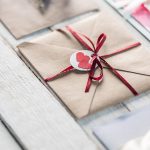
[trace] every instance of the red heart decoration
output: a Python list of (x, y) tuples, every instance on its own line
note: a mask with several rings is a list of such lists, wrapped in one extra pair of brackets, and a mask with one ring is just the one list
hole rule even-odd
[(76, 58), (78, 63), (79, 61), (78, 67), (84, 69), (90, 69), (91, 68), (91, 64), (89, 63), (90, 59), (90, 57), (85, 55), (83, 54), (85, 53), (80, 52), (76, 54)]

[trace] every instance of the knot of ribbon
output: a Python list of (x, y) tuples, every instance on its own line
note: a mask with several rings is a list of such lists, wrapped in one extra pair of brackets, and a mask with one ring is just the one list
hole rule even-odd
[[(92, 81), (96, 81), (100, 82), (102, 81), (104, 76), (103, 71), (104, 67), (108, 69), (131, 91), (135, 96), (139, 94), (138, 93), (123, 76), (113, 67), (104, 59), (106, 59), (113, 56), (121, 53), (132, 49), (141, 45), (140, 41), (127, 46), (126, 47), (115, 51), (115, 52), (105, 55), (98, 55), (99, 50), (100, 51), (106, 40), (106, 36), (104, 33), (100, 34), (100, 35), (97, 40), (96, 45), (94, 43), (89, 37), (81, 33), (77, 32), (74, 30), (69, 26), (66, 27), (66, 28), (81, 45), (85, 48), (93, 53), (91, 57), (92, 57), (91, 62), (91, 67), (90, 69), (88, 78), (85, 89), (85, 92), (89, 92), (92, 82)], [(60, 75), (71, 71), (75, 69), (73, 66), (69, 66), (57, 74), (51, 77), (45, 79), (46, 82), (48, 82), (54, 79)], [(95, 72), (97, 69), (98, 67), (100, 71), (100, 73), (99, 75), (95, 77)], [(90, 45), (82, 38), (84, 38), (92, 45)]]

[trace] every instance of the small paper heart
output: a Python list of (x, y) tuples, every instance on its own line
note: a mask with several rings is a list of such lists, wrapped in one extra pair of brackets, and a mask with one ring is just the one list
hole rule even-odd
[(90, 57), (86, 55), (83, 54), (85, 53), (80, 52), (79, 51), (76, 55), (77, 62), (79, 62), (78, 67), (84, 69), (90, 69), (91, 68), (91, 64), (89, 63), (90, 59)]
[(80, 50), (82, 51), (78, 51), (72, 54), (70, 58), (70, 64), (76, 69), (82, 71), (90, 71), (92, 64), (91, 59), (92, 61), (92, 55), (95, 54), (91, 51), (87, 50)]

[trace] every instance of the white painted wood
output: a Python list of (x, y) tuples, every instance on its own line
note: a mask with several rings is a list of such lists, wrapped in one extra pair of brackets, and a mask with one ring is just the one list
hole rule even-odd
[[(5, 96), (0, 104), (0, 114), (1, 112), (5, 115), (3, 116), (8, 123), (24, 145), (28, 148), (34, 149), (38, 148), (43, 150), (48, 149), (52, 149), (52, 145), (58, 149), (70, 148), (71, 150), (75, 147), (74, 149), (81, 149), (82, 144), (87, 146), (82, 148), (82, 149), (90, 149), (91, 144), (94, 147), (81, 130), (78, 126), (64, 110), (52, 95), (38, 82), (36, 78), (18, 59), (12, 51), (7, 48), (7, 52), (1, 52), (0, 60), (0, 90), (4, 88), (3, 96), (2, 96), (0, 91), (0, 99)], [(124, 114), (128, 111), (123, 105), (119, 105), (104, 110), (104, 111), (99, 112), (78, 121), (80, 125), (87, 134), (87, 135), (91, 137), (97, 145), (101, 146), (92, 133), (92, 129), (96, 126), (105, 122), (108, 122), (113, 119)], [(30, 40), (42, 34), (45, 34), (50, 31), (48, 29), (38, 32), (20, 40), (15, 40), (10, 34), (4, 26), (0, 23), (0, 33), (5, 40), (13, 49), (17, 50), (16, 47), (19, 43)], [(131, 111), (142, 107), (146, 105), (150, 104), (150, 92), (148, 92), (142, 96), (133, 98), (134, 99), (124, 102)], [(139, 41), (143, 41), (145, 45), (150, 46), (148, 41), (147, 41), (134, 29), (130, 25), (125, 22), (129, 29), (138, 37)], [(68, 23), (67, 21), (52, 28), (55, 29)], [(100, 2), (101, 7), (107, 7), (109, 10), (109, 6), (107, 6), (102, 2)], [(10, 60), (1, 59), (1, 57), (10, 58)], [(6, 73), (6, 72), (10, 75), (3, 75), (2, 73)], [(57, 142), (62, 139), (61, 144)], [(2, 67), (2, 66), (1, 62), (6, 65)], [(32, 92), (34, 86), (36, 90)], [(5, 82), (2, 80), (6, 78), (7, 79)], [(0, 52), (5, 50), (0, 49)], [(72, 131), (71, 131), (70, 126), (72, 126)], [(113, 11), (111, 12), (117, 14), (117, 13)], [(1, 70), (5, 70), (2, 72), (1, 74)], [(45, 147), (41, 147), (42, 144)], [(70, 129), (69, 131), (65, 128)], [(60, 119), (62, 115), (62, 120)], [(76, 17), (76, 21), (78, 20)], [(13, 75), (10, 74), (12, 72)], [(29, 123), (27, 122), (29, 119)], [(21, 91), (24, 90), (24, 92)], [(68, 133), (68, 135), (65, 134)]]
[(17, 143), (16, 143), (12, 137), (6, 129), (1, 122), (0, 120), (0, 150), (11, 150), (9, 149), (14, 150), (21, 150)]
[(2, 42), (0, 40), (0, 103), (0, 113), (3, 117), (9, 126), (12, 131), (20, 140), (20, 142), (24, 144), (27, 149), (32, 150), (85, 150), (96, 150), (97, 146), (91, 141), (78, 125), (67, 112), (59, 103), (50, 92), (46, 89), (30, 71), (11, 49)]

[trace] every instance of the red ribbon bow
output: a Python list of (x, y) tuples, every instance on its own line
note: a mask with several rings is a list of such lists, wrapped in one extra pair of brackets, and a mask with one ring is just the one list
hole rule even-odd
[[(71, 28), (72, 27), (66, 26), (67, 29), (76, 39), (82, 45), (88, 50), (93, 52), (92, 59), (92, 63), (91, 68), (89, 72), (89, 75), (85, 90), (85, 92), (88, 92), (91, 86), (92, 81), (99, 81), (99, 82), (103, 80), (103, 75), (104, 77), (103, 71), (104, 67), (101, 65), (103, 64), (124, 84), (128, 87), (128, 88), (134, 95), (138, 95), (137, 91), (131, 86), (125, 78), (120, 75), (118, 71), (109, 64), (105, 59), (113, 56), (120, 53), (124, 52), (141, 45), (141, 43), (139, 42), (137, 42), (122, 49), (116, 51), (110, 54), (106, 55), (99, 56), (98, 53), (101, 49), (106, 39), (106, 35), (103, 33), (98, 37), (96, 45), (96, 47), (90, 38), (83, 34), (79, 33), (78, 33)], [(74, 67), (72, 66), (70, 66), (68, 67), (62, 71), (55, 75), (44, 80), (47, 82), (50, 81), (54, 79), (60, 75), (67, 72), (74, 70)], [(99, 76), (95, 77), (94, 75), (97, 67), (100, 69), (100, 73)], [(87, 44), (81, 37), (82, 36), (87, 40), (88, 40), (92, 47)]]

